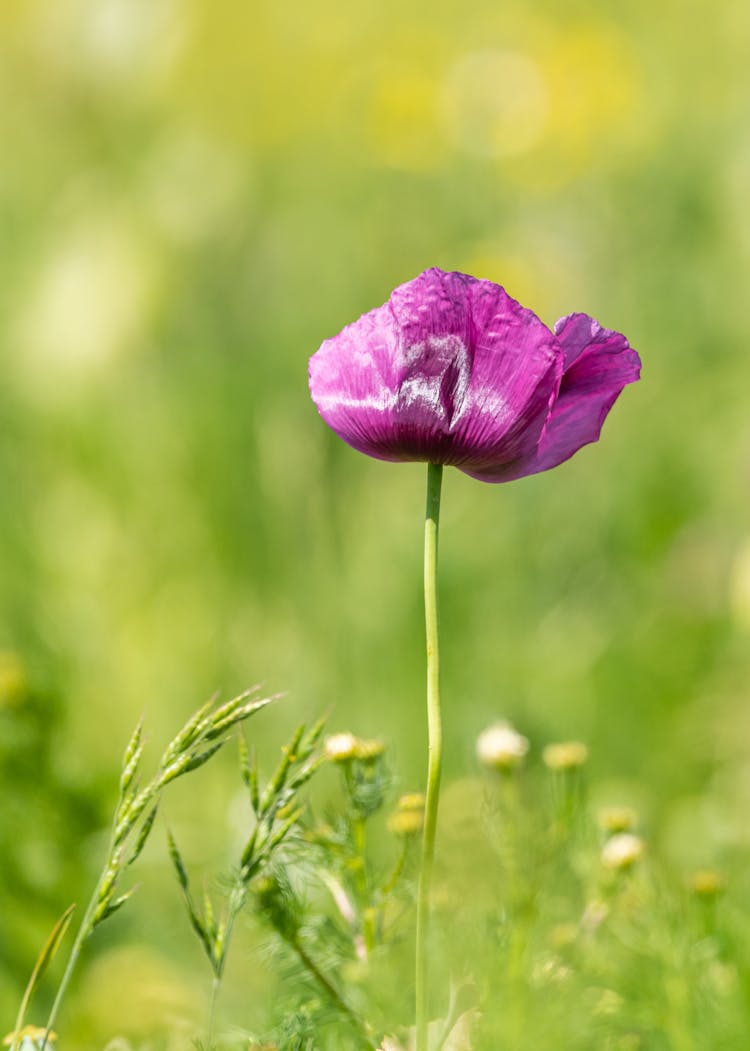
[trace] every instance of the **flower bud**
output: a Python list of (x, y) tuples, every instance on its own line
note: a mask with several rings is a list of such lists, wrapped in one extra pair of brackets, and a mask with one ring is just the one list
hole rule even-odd
[(478, 736), (476, 744), (476, 753), (479, 760), (485, 766), (500, 770), (509, 770), (521, 764), (529, 749), (529, 741), (507, 723), (501, 722), (487, 728)]

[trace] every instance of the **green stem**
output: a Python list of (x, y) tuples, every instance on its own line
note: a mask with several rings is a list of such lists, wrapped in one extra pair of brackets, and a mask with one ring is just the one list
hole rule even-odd
[(402, 848), (397, 861), (390, 875), (382, 887), (380, 893), (381, 898), (386, 898), (394, 889), (404, 869), (407, 857), (409, 853), (410, 845), (408, 836), (404, 836), (403, 841)]
[(221, 986), (229, 948), (236, 919), (244, 906), (246, 898), (246, 887), (240, 884), (234, 886), (230, 894), (227, 912), (226, 924), (218, 951), (218, 960), (213, 964), (214, 970), (210, 997), (207, 1030), (207, 1046), (209, 1050), (213, 1047), (217, 1002)]
[(439, 658), (437, 592), (437, 563), (439, 515), (443, 465), (429, 463), (428, 467), (424, 559), (424, 586), (427, 662), (428, 764), (425, 816), (417, 905), (416, 956), (416, 1051), (428, 1051), (428, 962), (427, 945), (429, 922), (429, 899), (434, 855), (442, 758), (442, 732), (439, 689)]
[(356, 817), (353, 824), (354, 844), (356, 855), (354, 859), (357, 890), (362, 921), (362, 930), (365, 949), (368, 956), (372, 953), (375, 946), (375, 931), (369, 901), (368, 883), (366, 861), (366, 824), (364, 818)]
[(221, 976), (215, 973), (212, 980), (207, 1027), (207, 1049), (210, 1051), (213, 1047), (213, 1038), (215, 1022), (217, 1000), (221, 982)]

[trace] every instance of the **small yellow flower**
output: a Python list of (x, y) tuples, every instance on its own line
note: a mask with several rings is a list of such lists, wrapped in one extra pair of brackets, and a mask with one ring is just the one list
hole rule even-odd
[(638, 823), (638, 814), (634, 809), (626, 806), (606, 807), (598, 813), (598, 823), (606, 833), (611, 834), (631, 831)]
[(424, 821), (424, 815), (422, 810), (411, 810), (399, 811), (397, 810), (388, 818), (387, 827), (393, 834), (403, 836), (414, 835), (422, 831)]
[(714, 870), (708, 869), (703, 870), (699, 870), (693, 873), (690, 880), (691, 888), (696, 895), (702, 898), (707, 899), (714, 898), (724, 887), (724, 881), (721, 875)]
[(388, 830), (396, 835), (407, 836), (421, 832), (424, 824), (424, 810), (425, 798), (422, 793), (408, 793), (399, 798), (396, 809), (390, 816), (387, 823)]
[(520, 765), (527, 754), (529, 749), (529, 741), (507, 723), (501, 722), (487, 728), (478, 736), (476, 744), (476, 753), (479, 760), (485, 766), (500, 770), (509, 770)]
[(543, 761), (548, 768), (553, 771), (567, 771), (580, 768), (587, 762), (589, 754), (588, 748), (584, 743), (577, 741), (569, 741), (550, 744), (543, 750)]
[(326, 738), (324, 746), (325, 757), (330, 761), (338, 763), (344, 763), (354, 759), (364, 762), (371, 762), (382, 756), (385, 751), (385, 743), (376, 739), (364, 740), (357, 737), (350, 732), (342, 732)]
[(606, 843), (602, 849), (601, 860), (605, 867), (617, 871), (623, 871), (630, 868), (643, 857), (645, 850), (645, 843), (639, 836), (626, 832), (614, 834)]

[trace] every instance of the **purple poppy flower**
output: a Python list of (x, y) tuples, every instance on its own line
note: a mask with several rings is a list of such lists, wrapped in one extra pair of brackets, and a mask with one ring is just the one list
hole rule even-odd
[(559, 320), (552, 331), (493, 282), (433, 268), (394, 290), (386, 304), (366, 314), (322, 345), (309, 362), (310, 393), (323, 419), (344, 441), (365, 454), (388, 461), (424, 461), (453, 465), (482, 482), (504, 482), (553, 468), (599, 437), (603, 421), (625, 385), (639, 379), (640, 359), (623, 335), (603, 328), (586, 314), (572, 314)]

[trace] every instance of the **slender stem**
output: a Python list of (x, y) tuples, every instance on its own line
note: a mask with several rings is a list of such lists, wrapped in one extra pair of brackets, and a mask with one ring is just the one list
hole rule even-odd
[(404, 835), (403, 840), (402, 848), (397, 861), (390, 875), (382, 887), (380, 893), (382, 898), (387, 897), (394, 889), (403, 871), (409, 851), (410, 847), (409, 837)]
[(230, 894), (224, 931), (218, 951), (218, 960), (214, 967), (209, 1006), (207, 1029), (207, 1046), (209, 1051), (213, 1046), (217, 1004), (230, 944), (236, 919), (244, 906), (246, 898), (246, 887), (240, 884), (234, 886)]
[(375, 930), (371, 908), (369, 907), (368, 878), (366, 862), (366, 821), (362, 818), (358, 817), (354, 819), (353, 829), (356, 855), (354, 859), (358, 895), (360, 900), (360, 908), (362, 919), (362, 931), (365, 950), (368, 957), (372, 952), (375, 946)]
[(213, 1048), (213, 1039), (216, 1011), (216, 1007), (221, 980), (220, 974), (214, 974), (212, 981), (209, 1005), (209, 1010), (207, 1028), (207, 1047), (209, 1051)]
[(424, 556), (424, 586), (427, 662), (428, 764), (425, 817), (417, 905), (416, 956), (416, 1051), (428, 1051), (428, 962), (427, 945), (429, 922), (429, 899), (434, 855), (442, 758), (442, 732), (439, 689), (439, 662), (437, 588), (438, 529), (443, 465), (429, 463), (428, 467)]

